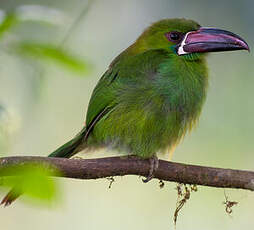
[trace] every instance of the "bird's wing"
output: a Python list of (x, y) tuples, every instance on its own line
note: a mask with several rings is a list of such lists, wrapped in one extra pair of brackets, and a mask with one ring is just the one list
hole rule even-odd
[(114, 86), (114, 81), (118, 76), (118, 72), (111, 69), (109, 69), (103, 75), (93, 91), (89, 104), (86, 119), (86, 124), (87, 128), (95, 125), (101, 117), (111, 110), (109, 109), (114, 106), (114, 99), (115, 97), (113, 88)]
[(86, 136), (88, 137), (89, 134), (98, 121), (103, 117), (107, 116), (115, 107), (119, 103), (118, 99), (119, 93), (119, 88), (128, 90), (128, 86), (142, 83), (144, 81), (150, 81), (156, 73), (158, 67), (160, 63), (168, 57), (165, 51), (159, 50), (152, 50), (146, 52), (123, 59), (118, 57), (117, 61), (113, 61), (109, 68), (101, 78), (94, 90), (90, 100), (86, 118), (86, 126), (89, 131)]

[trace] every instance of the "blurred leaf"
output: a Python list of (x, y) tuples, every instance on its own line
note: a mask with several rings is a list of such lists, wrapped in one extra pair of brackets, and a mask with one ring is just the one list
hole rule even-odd
[(14, 13), (10, 13), (6, 15), (5, 16), (3, 20), (0, 25), (0, 38), (2, 37), (4, 33), (11, 29), (13, 26), (17, 24), (18, 20), (15, 14)]
[[(2, 176), (1, 186), (8, 187), (12, 188), (14, 193), (27, 195), (33, 198), (36, 198), (45, 201), (53, 201), (56, 197), (56, 191), (57, 191), (55, 182), (51, 176), (59, 174), (60, 173), (55, 170), (50, 169), (38, 164), (23, 164), (25, 165), (12, 166), (4, 169), (0, 171), (0, 176)], [(4, 176), (6, 175), (16, 175), (14, 176)]]
[(60, 64), (64, 67), (68, 69), (81, 74), (86, 72), (88, 68), (88, 65), (82, 60), (65, 50), (64, 50), (60, 47), (55, 46), (50, 44), (46, 44), (31, 42), (21, 42), (23, 43), (19, 43), (15, 48), (15, 52), (16, 51), (21, 54), (30, 57), (35, 58), (39, 60), (44, 60), (53, 61), (56, 63)]

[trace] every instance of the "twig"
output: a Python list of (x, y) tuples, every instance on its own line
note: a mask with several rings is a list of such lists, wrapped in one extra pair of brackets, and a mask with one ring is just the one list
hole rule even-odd
[(225, 209), (226, 213), (230, 215), (231, 213), (232, 215), (233, 209), (231, 208), (239, 203), (235, 201), (231, 201), (229, 200), (227, 195), (226, 194), (225, 190), (224, 188), (224, 193), (225, 201), (222, 203), (225, 205)]
[[(53, 158), (43, 157), (21, 156), (19, 157), (6, 157), (0, 158), (0, 176), (13, 176), (11, 175), (6, 175), (6, 172), (10, 174), (10, 170), (4, 170), (6, 167), (11, 166), (34, 162), (54, 166), (62, 172), (62, 177), (81, 179), (92, 179), (105, 178), (115, 176), (134, 175), (147, 176), (149, 172), (149, 161), (134, 157), (114, 157), (91, 159), (75, 159)], [(172, 181), (185, 184), (199, 185), (215, 187), (230, 188), (239, 188), (254, 191), (254, 172), (250, 171), (239, 170), (208, 167), (184, 164), (159, 160), (159, 167), (155, 173), (154, 177), (160, 180), (167, 181)]]

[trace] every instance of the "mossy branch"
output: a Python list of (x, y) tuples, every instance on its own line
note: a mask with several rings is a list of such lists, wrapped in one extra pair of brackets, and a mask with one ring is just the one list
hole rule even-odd
[[(16, 166), (28, 163), (38, 163), (43, 164), (47, 167), (51, 166), (58, 169), (62, 174), (56, 176), (79, 179), (93, 179), (104, 178), (114, 176), (134, 175), (147, 176), (149, 172), (149, 160), (143, 160), (139, 158), (131, 156), (127, 157), (112, 157), (92, 159), (74, 159), (56, 158), (27, 156), (17, 156), (15, 157), (4, 157), (0, 158), (0, 176), (15, 176), (13, 175), (6, 175), (6, 167), (12, 166)], [(246, 189), (249, 190), (254, 191), (254, 172), (250, 171), (239, 170), (218, 168), (184, 164), (159, 160), (159, 166), (155, 173), (154, 178), (165, 181), (171, 181), (186, 184), (192, 184), (206, 186), (226, 188)]]

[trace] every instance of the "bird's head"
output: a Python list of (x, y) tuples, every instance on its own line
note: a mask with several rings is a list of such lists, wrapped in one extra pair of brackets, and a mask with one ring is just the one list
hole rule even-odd
[(153, 24), (144, 31), (142, 35), (138, 38), (137, 42), (139, 49), (143, 51), (147, 50), (156, 49), (166, 49), (167, 51), (179, 56), (188, 56), (191, 54), (203, 54), (209, 52), (227, 51), (238, 50), (249, 50), (248, 44), (239, 36), (231, 32), (225, 30), (214, 28), (210, 28), (202, 27), (197, 23), (195, 21), (183, 19), (164, 19)]

